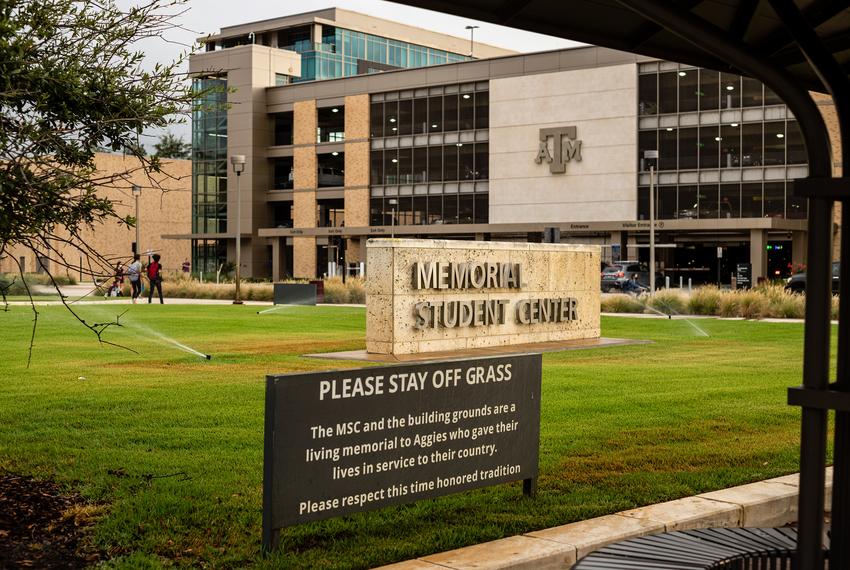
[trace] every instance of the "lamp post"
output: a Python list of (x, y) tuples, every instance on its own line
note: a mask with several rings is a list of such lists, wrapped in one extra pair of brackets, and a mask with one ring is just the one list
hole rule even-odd
[(235, 288), (235, 298), (232, 304), (242, 304), (240, 287), (241, 277), (241, 207), (240, 180), (241, 174), (244, 170), (246, 162), (246, 155), (232, 155), (230, 160), (235, 174), (237, 178), (236, 199), (236, 265)]
[(476, 29), (480, 27), (476, 25), (468, 25), (464, 28), (470, 31), (470, 57), (473, 57), (473, 43), (474, 29)]
[(394, 231), (395, 219), (396, 207), (398, 203), (398, 200), (394, 198), (389, 199), (389, 203), (391, 206), (391, 238), (394, 238)]
[(658, 150), (646, 150), (644, 153), (644, 158), (649, 161), (650, 176), (649, 197), (650, 223), (650, 247), (649, 286), (651, 296), (655, 291), (655, 208), (654, 185), (654, 170), (655, 162), (658, 158)]
[(135, 201), (135, 218), (136, 241), (134, 254), (141, 254), (140, 231), (140, 209), (139, 200), (141, 193), (141, 187), (134, 184), (132, 187), (132, 191)]

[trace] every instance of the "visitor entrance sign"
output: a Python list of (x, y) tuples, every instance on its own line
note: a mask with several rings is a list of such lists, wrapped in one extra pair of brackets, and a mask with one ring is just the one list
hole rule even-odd
[(281, 527), (430, 498), (500, 483), (524, 480), (524, 493), (533, 495), (538, 469), (541, 368), (541, 354), (508, 355), (303, 374), (267, 376), (265, 421), (263, 543), (268, 551), (276, 548)]

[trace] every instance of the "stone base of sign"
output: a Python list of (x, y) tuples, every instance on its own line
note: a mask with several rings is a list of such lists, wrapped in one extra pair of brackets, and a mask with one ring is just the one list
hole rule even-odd
[(400, 355), (591, 338), (600, 337), (600, 247), (595, 245), (412, 239), (370, 239), (367, 244), (367, 264), (370, 272), (366, 283), (367, 303), (366, 349), (370, 353)]
[(364, 350), (308, 354), (304, 355), (308, 357), (333, 360), (348, 360), (368, 362), (416, 362), (474, 357), (503, 355), (544, 352), (553, 352), (588, 349), (640, 344), (647, 344), (653, 341), (629, 339), (605, 338), (596, 338), (561, 341), (543, 342), (484, 348), (411, 354), (384, 354), (370, 353)]
[[(568, 570), (573, 563), (594, 551), (615, 542), (652, 534), (688, 529), (714, 527), (757, 527), (784, 526), (796, 522), (799, 477), (795, 474), (618, 513), (436, 554), (381, 567), (381, 570), (456, 570), (550, 569)], [(827, 467), (825, 484), (827, 513), (831, 505), (832, 467)]]

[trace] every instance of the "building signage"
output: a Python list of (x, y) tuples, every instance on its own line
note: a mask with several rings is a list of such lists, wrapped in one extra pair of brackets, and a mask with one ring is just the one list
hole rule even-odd
[[(539, 132), (539, 143), (537, 155), (534, 161), (538, 164), (545, 162), (549, 164), (550, 173), (564, 173), (568, 162), (572, 160), (581, 161), (581, 151), (582, 141), (577, 139), (577, 129), (574, 125), (568, 127), (542, 128)], [(552, 141), (550, 151), (550, 140)]]
[[(512, 307), (509, 299), (492, 298), (465, 300), (419, 301), (413, 307), (415, 329), (504, 325), (511, 319), (516, 323), (524, 325), (547, 323), (570, 322), (578, 319), (578, 300), (572, 297), (519, 299)], [(521, 289), (522, 265), (518, 263), (434, 262), (413, 262), (413, 290), (434, 290), (443, 292), (494, 289)]]
[(291, 525), (435, 497), (489, 485), (524, 479), (526, 493), (532, 493), (538, 469), (541, 368), (541, 354), (525, 354), (491, 358), (479, 358), (304, 374), (268, 376), (266, 385), (263, 532), (264, 548), (276, 549), (280, 529)]

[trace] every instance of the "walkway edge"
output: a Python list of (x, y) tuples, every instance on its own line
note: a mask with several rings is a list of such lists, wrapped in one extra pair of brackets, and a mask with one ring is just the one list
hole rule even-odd
[[(614, 542), (656, 533), (711, 527), (777, 527), (796, 522), (799, 474), (785, 476), (635, 509), (506, 538), (384, 566), (379, 570), (533, 570), (566, 570), (579, 559), (596, 550)], [(832, 466), (826, 469), (826, 494), (825, 503), (828, 510), (831, 504)]]

